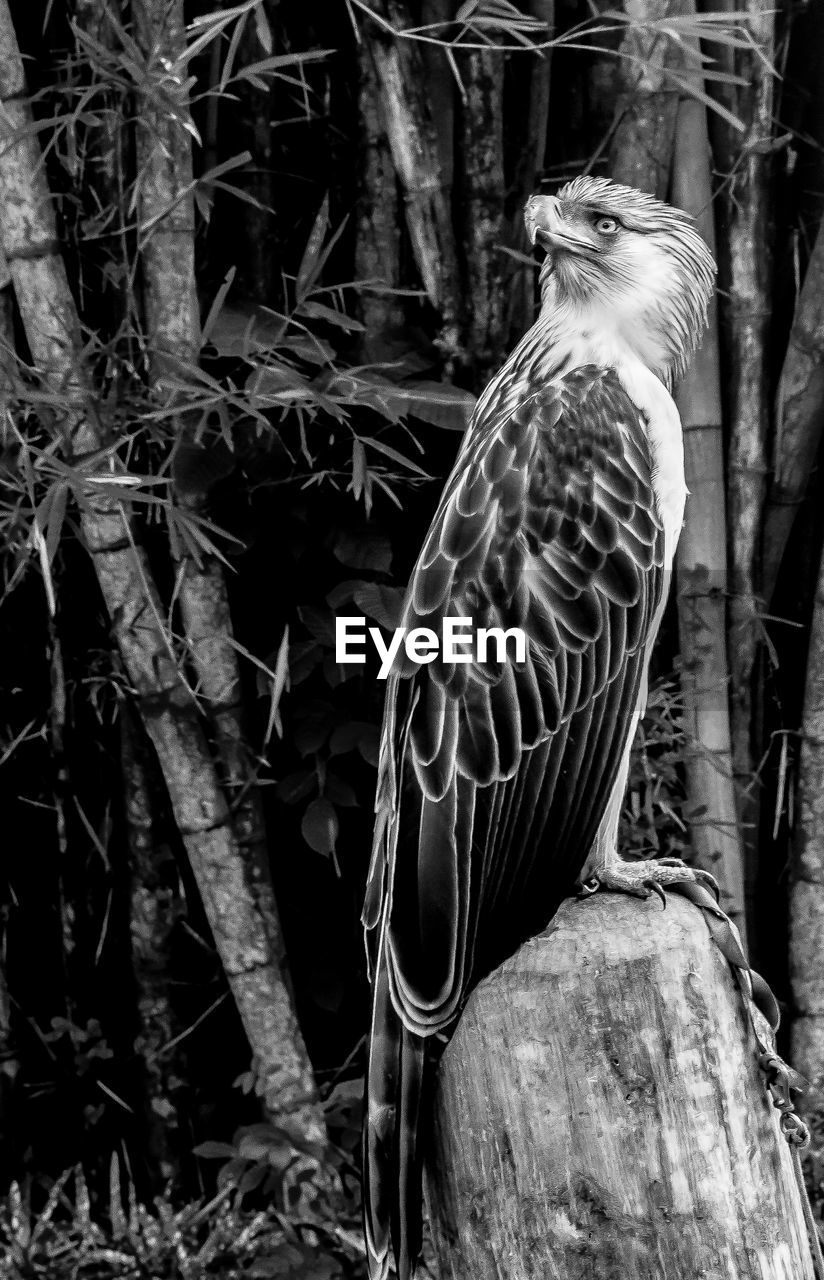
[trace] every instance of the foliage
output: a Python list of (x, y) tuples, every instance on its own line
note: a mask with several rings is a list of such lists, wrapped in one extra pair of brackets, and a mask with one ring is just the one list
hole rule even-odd
[(34, 1188), (29, 1184), (23, 1191), (15, 1181), (0, 1208), (0, 1274), (7, 1280), (75, 1280), (80, 1275), (102, 1280), (195, 1280), (208, 1275), (227, 1280), (339, 1280), (364, 1276), (363, 1245), (351, 1212), (331, 1215), (321, 1216), (303, 1204), (298, 1212), (245, 1208), (242, 1195), (226, 1187), (209, 1201), (194, 1201), (178, 1207), (158, 1196), (150, 1207), (137, 1202), (131, 1182), (123, 1193), (116, 1156), (112, 1158), (108, 1203), (94, 1215), (86, 1182), (81, 1169), (68, 1170), (54, 1183), (38, 1209), (33, 1208)]
[(639, 858), (683, 856), (688, 843), (687, 827), (684, 810), (683, 756), (687, 744), (682, 721), (683, 708), (678, 683), (671, 677), (662, 677), (652, 684), (644, 717), (638, 728), (630, 760), (629, 782), (619, 833), (619, 845), (622, 856)]
[[(0, 1084), (12, 1083), (15, 1103), (0, 1114), (12, 1134), (5, 1178), (16, 1177), (0, 1221), (11, 1276), (282, 1276), (315, 1280), (360, 1274), (356, 1172), (366, 979), (358, 919), (370, 835), (382, 693), (371, 670), (335, 665), (334, 614), (351, 611), (393, 627), (408, 574), (479, 388), (445, 382), (437, 319), (424, 299), (400, 209), (394, 283), (356, 279), (355, 244), (374, 204), (398, 202), (394, 174), (384, 191), (363, 192), (354, 105), (364, 50), (375, 36), (377, 5), (355, 0), (315, 19), (307, 5), (192, 5), (185, 49), (174, 64), (143, 56), (117, 5), (106, 5), (103, 26), (65, 17), (44, 1), (30, 23), (21, 18), (37, 123), (82, 323), (83, 357), (93, 376), (106, 445), (93, 456), (73, 460), (61, 428), (62, 401), (47, 391), (20, 341), (15, 362), (4, 361), (0, 465), (0, 621), (12, 675), (0, 709), (0, 785), (10, 848), (0, 918), (13, 1012), (7, 1041), (0, 1007)], [(233, 642), (241, 664), (254, 775), (266, 811), (274, 873), (298, 1005), (322, 1081), (336, 1080), (324, 1104), (334, 1146), (326, 1168), (287, 1129), (260, 1119), (254, 1066), (231, 1095), (231, 1082), (248, 1060), (157, 771), (149, 761), (144, 835), (163, 869), (163, 893), (181, 895), (164, 953), (153, 952), (155, 917), (137, 917), (123, 778), (123, 709), (131, 696), (80, 538), (78, 515), (102, 495), (121, 501), (162, 589), (164, 634), (196, 698), (176, 583), (181, 556), (221, 562), (229, 581)], [(568, 4), (549, 40), (538, 19), (504, 0), (470, 0), (449, 24), (404, 29), (399, 36), (448, 57), (459, 111), (467, 110), (461, 60), (471, 48), (495, 46), (507, 60), (507, 124), (505, 169), (514, 191), (526, 71), (552, 46), (555, 129), (547, 159), (554, 178), (603, 164), (604, 140), (593, 109), (596, 60), (626, 28), (627, 15)], [(153, 385), (141, 293), (138, 147), (146, 101), (173, 106), (182, 84), (192, 98), (197, 260), (203, 322), (199, 358)], [(675, 679), (656, 681), (633, 752), (620, 844), (626, 856), (681, 853), (688, 847), (682, 764), (687, 748)], [(135, 1187), (157, 1182), (156, 1132), (144, 1133), (145, 1067), (137, 1052), (136, 952), (141, 948), (180, 1025), (155, 1039), (151, 1069), (180, 1051), (175, 1068), (197, 1083), (179, 1128), (188, 1144), (175, 1169), (182, 1195), (217, 1183), (216, 1199), (140, 1204)], [(700, 37), (715, 55), (750, 46), (746, 19), (719, 13), (662, 20), (652, 33), (679, 48)], [(397, 303), (403, 326), (385, 336), (380, 359), (364, 351), (363, 302), (376, 289)], [(123, 1194), (115, 1161), (108, 1196), (95, 1190), (113, 1149), (146, 1162)], [(74, 1170), (42, 1193), (39, 1176), (83, 1159), (94, 1193)], [(704, 78), (714, 87), (741, 83), (703, 52)], [(495, 248), (507, 266), (528, 264), (516, 238)], [(263, 283), (256, 276), (266, 245), (275, 268)], [(741, 121), (713, 97), (712, 109), (735, 128)], [(671, 80), (694, 96), (695, 80)], [(809, 1160), (819, 1183), (818, 1147)]]

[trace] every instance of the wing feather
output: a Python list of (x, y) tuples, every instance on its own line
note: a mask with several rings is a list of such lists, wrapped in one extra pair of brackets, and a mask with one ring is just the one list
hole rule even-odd
[[(492, 402), (473, 426), (445, 491), (408, 591), (402, 625), (440, 628), (444, 617), (469, 617), (477, 627), (524, 627), (528, 641), (526, 661), (458, 663), (439, 658), (422, 668), (402, 667), (391, 697), (405, 684), (416, 692), (405, 739), (394, 727), (395, 754), (380, 766), (411, 780), (421, 798), (419, 826), (399, 843), (391, 870), (393, 823), (384, 823), (374, 854), (386, 867), (369, 881), (390, 897), (385, 950), (393, 998), (408, 1029), (424, 1036), (449, 1028), (474, 982), (550, 917), (585, 863), (625, 751), (647, 659), (650, 630), (664, 595), (664, 539), (652, 484), (652, 466), (644, 421), (612, 372), (589, 368), (572, 372), (523, 397), (514, 412), (502, 413)], [(368, 920), (380, 918), (372, 902)]]
[(476, 627), (524, 628), (528, 641), (525, 661), (454, 662), (441, 656), (423, 667), (401, 657), (388, 682), (380, 755), (374, 844), (363, 916), (375, 978), (364, 1135), (364, 1190), (366, 1241), (371, 1275), (386, 1280), (390, 1236), (401, 1280), (408, 1280), (420, 1246), (421, 1149), (417, 1134), (440, 1032), (449, 1034), (473, 985), (549, 920), (582, 871), (624, 759), (665, 590), (664, 536), (655, 501), (646, 426), (613, 372), (589, 368), (561, 371), (554, 381), (519, 396), (503, 386), (484, 398), (449, 480), (409, 585), (402, 624), (440, 630), (446, 617), (469, 617)]

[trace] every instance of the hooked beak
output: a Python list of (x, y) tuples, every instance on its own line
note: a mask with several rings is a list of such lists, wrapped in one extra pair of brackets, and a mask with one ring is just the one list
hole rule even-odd
[(525, 222), (528, 235), (532, 245), (539, 245), (549, 253), (556, 250), (566, 250), (572, 252), (591, 252), (594, 246), (586, 239), (575, 235), (563, 222), (558, 201), (555, 197), (542, 195), (531, 196), (525, 208)]

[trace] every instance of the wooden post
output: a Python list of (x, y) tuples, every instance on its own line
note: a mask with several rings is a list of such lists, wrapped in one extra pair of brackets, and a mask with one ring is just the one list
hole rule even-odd
[(433, 1147), (426, 1177), (434, 1241), (444, 1280), (777, 1280), (812, 1280), (814, 1272), (790, 1156), (757, 1065), (755, 1045), (731, 971), (710, 937), (701, 910), (671, 894), (665, 912), (657, 898), (643, 901), (606, 894), (564, 904), (546, 932), (528, 943), (474, 992), (439, 1069)]

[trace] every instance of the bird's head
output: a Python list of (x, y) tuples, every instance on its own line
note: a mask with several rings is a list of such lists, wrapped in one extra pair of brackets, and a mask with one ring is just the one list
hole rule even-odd
[(555, 196), (533, 195), (525, 207), (525, 222), (531, 242), (545, 248), (547, 256), (540, 271), (544, 309), (566, 308), (584, 327), (604, 330), (626, 342), (668, 386), (682, 375), (703, 334), (717, 271), (711, 254), (689, 216), (647, 194), (600, 177), (581, 176), (567, 184)]

